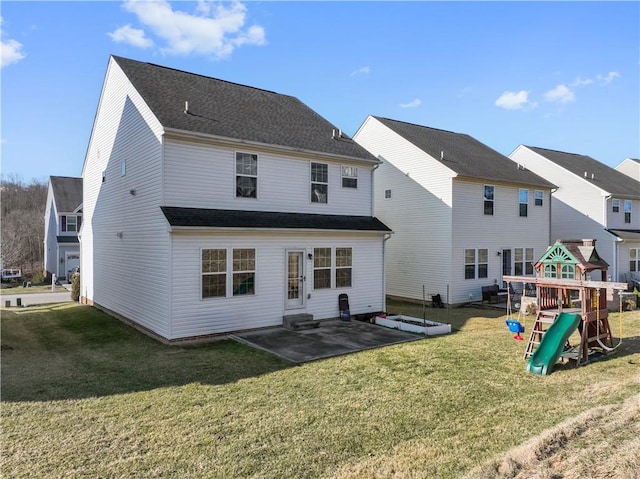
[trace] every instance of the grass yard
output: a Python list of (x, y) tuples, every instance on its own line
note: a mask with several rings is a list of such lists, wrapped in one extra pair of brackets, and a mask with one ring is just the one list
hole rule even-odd
[[(30, 287), (23, 287), (21, 282), (20, 284), (11, 285), (11, 286), (5, 284), (1, 290), (0, 288), (0, 296), (9, 295), (22, 295), (40, 293), (45, 293), (52, 292), (50, 284), (46, 285), (34, 285)], [(65, 292), (66, 290), (63, 286), (59, 285), (55, 285), (55, 292)]]
[[(524, 343), (512, 340), (502, 313), (477, 309), (427, 309), (428, 319), (451, 322), (456, 331), (452, 334), (295, 366), (272, 355), (226, 340), (199, 347), (164, 346), (91, 307), (67, 304), (2, 311), (2, 409), (1, 476), (15, 478), (345, 478), (570, 477), (603, 477), (638, 478), (640, 471), (640, 311), (623, 313), (624, 341), (612, 357), (580, 367), (559, 365), (550, 376), (527, 374), (522, 356)], [(422, 306), (390, 301), (389, 311), (422, 317)], [(617, 343), (618, 313), (609, 317)]]

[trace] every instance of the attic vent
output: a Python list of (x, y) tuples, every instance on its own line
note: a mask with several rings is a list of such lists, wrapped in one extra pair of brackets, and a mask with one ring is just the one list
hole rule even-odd
[(185, 101), (184, 113), (187, 114), (189, 114), (189, 102), (187, 101)]
[(586, 170), (584, 173), (584, 178), (588, 178), (588, 173)]
[(442, 149), (441, 152), (440, 159), (443, 160), (444, 160), (444, 152)]
[(333, 129), (332, 132), (332, 138), (335, 139), (339, 139), (343, 138), (342, 131), (341, 129), (335, 130), (337, 129)]

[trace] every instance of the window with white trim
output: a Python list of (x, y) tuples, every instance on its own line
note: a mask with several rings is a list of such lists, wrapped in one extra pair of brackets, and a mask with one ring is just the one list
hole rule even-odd
[(203, 249), (201, 255), (202, 294), (202, 298), (215, 297), (226, 297), (227, 258), (226, 257), (227, 253), (226, 249)]
[(631, 223), (632, 200), (624, 200), (624, 223)]
[(336, 288), (347, 287), (352, 287), (352, 248), (348, 247), (336, 248)]
[(385, 192), (385, 199), (390, 199), (392, 194), (391, 189), (386, 189)]
[(121, 162), (121, 176), (125, 176), (126, 174), (126, 159), (123, 159)]
[(639, 272), (640, 270), (640, 248), (630, 248), (629, 252), (630, 264), (630, 272)]
[(528, 203), (529, 191), (526, 189), (519, 189), (519, 216), (522, 217), (527, 217), (528, 215)]
[(357, 188), (357, 184), (358, 168), (350, 166), (342, 166), (342, 188)]
[(314, 262), (314, 289), (326, 289), (331, 287), (331, 281), (332, 253), (331, 248), (314, 248), (313, 260)]
[(71, 215), (63, 215), (60, 217), (61, 221), (61, 232), (77, 232), (80, 230), (81, 222), (81, 216)]
[(618, 199), (613, 199), (612, 202), (612, 212), (615, 213), (619, 213), (620, 209), (620, 200)]
[(543, 204), (544, 192), (540, 190), (535, 190), (534, 193), (534, 205), (537, 206), (543, 206)]
[(243, 295), (251, 295), (255, 294), (255, 276), (256, 270), (255, 253), (255, 249), (233, 249), (233, 287), (232, 291), (234, 296)]
[(311, 203), (328, 203), (328, 165), (321, 163), (315, 163), (311, 162)]
[(525, 248), (525, 275), (533, 275), (534, 273), (534, 249), (532, 248)]
[(488, 278), (488, 249), (465, 249), (465, 279)]
[(495, 187), (491, 185), (484, 185), (483, 189), (484, 211), (484, 215), (494, 215), (494, 191)]
[(241, 198), (257, 198), (257, 164), (258, 156), (255, 154), (236, 152), (236, 197)]

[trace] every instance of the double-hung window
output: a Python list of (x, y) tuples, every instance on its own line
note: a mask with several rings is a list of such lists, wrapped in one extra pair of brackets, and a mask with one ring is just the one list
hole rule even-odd
[(529, 191), (526, 189), (519, 189), (519, 216), (523, 217), (527, 217), (528, 215), (528, 203)]
[(328, 193), (328, 164), (317, 163), (311, 162), (311, 202), (316, 203), (327, 203)]
[(534, 195), (534, 202), (535, 206), (543, 206), (543, 199), (544, 195), (543, 191), (537, 190), (535, 190)]
[(630, 264), (630, 272), (636, 272), (640, 271), (640, 248), (630, 248), (629, 252)]
[(71, 215), (61, 215), (61, 232), (77, 232), (80, 230), (81, 222), (81, 216)]
[(202, 298), (215, 297), (226, 297), (227, 260), (226, 257), (227, 253), (226, 249), (203, 249), (201, 261), (202, 281)]
[(348, 247), (343, 247), (341, 248), (336, 248), (336, 288), (347, 287), (352, 287), (352, 248)]
[(632, 202), (631, 200), (624, 200), (624, 223), (631, 223)]
[(314, 259), (314, 289), (326, 289), (331, 287), (331, 279), (332, 253), (331, 248), (315, 248), (313, 257)]
[(514, 274), (518, 276), (525, 275), (532, 275), (534, 271), (533, 264), (533, 248), (514, 248)]
[(255, 272), (256, 268), (255, 261), (255, 249), (233, 249), (233, 296), (244, 295), (251, 295), (255, 294)]
[(615, 213), (619, 213), (620, 209), (620, 200), (618, 199), (613, 199), (612, 202), (612, 212)]
[(490, 185), (484, 185), (483, 189), (484, 209), (484, 215), (494, 215), (494, 186)]
[(257, 162), (258, 158), (256, 154), (252, 154), (237, 152), (236, 155), (236, 197), (243, 198), (257, 198)]
[(465, 279), (488, 278), (488, 249), (465, 249)]
[(358, 168), (350, 166), (342, 166), (342, 188), (357, 188), (357, 184)]
[(525, 248), (525, 275), (533, 275), (534, 273), (534, 249), (532, 248)]

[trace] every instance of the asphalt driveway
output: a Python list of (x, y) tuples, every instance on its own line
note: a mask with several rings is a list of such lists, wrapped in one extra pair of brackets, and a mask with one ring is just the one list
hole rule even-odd
[(422, 339), (425, 337), (354, 320), (347, 322), (336, 320), (320, 321), (320, 326), (316, 328), (298, 331), (291, 331), (281, 327), (269, 329), (236, 334), (232, 336), (236, 340), (279, 356), (295, 363), (301, 363), (354, 352)]

